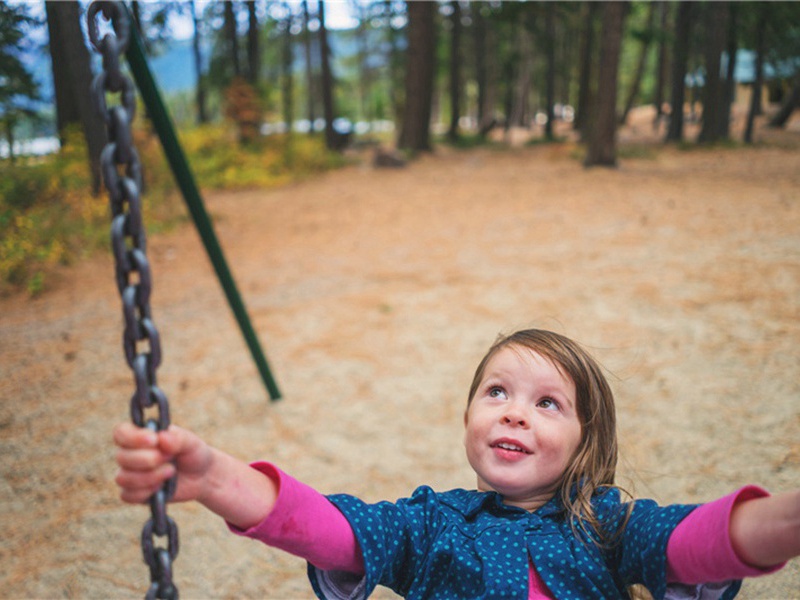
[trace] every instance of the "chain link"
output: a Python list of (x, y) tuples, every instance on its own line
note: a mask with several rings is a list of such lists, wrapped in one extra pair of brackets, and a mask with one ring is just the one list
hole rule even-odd
[[(132, 137), (131, 128), (136, 108), (134, 83), (120, 68), (120, 55), (126, 51), (131, 34), (128, 14), (121, 2), (95, 1), (89, 7), (87, 15), (89, 37), (92, 45), (102, 56), (102, 70), (93, 80), (91, 93), (94, 104), (107, 126), (109, 142), (101, 154), (101, 167), (112, 213), (111, 242), (115, 260), (115, 276), (123, 307), (124, 324), (123, 345), (126, 360), (133, 372), (136, 389), (130, 401), (131, 420), (137, 425), (156, 431), (166, 429), (170, 423), (168, 399), (157, 385), (156, 371), (161, 361), (160, 337), (151, 316), (150, 300), (152, 285), (150, 266), (146, 253), (146, 238), (141, 212), (142, 168)], [(179, 591), (172, 581), (172, 565), (179, 549), (177, 525), (167, 514), (165, 506), (174, 493), (177, 480), (174, 476), (150, 498), (151, 517), (142, 529), (141, 544), (144, 560), (149, 568), (151, 583), (144, 598), (176, 600)], [(101, 38), (98, 23), (98, 12), (110, 23), (113, 30)], [(106, 98), (107, 92), (120, 94), (120, 104), (109, 108)], [(156, 538), (162, 538), (163, 546), (156, 545)]]

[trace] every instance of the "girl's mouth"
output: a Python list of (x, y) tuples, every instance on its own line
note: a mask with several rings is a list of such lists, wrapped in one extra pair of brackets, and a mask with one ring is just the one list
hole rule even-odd
[(509, 452), (523, 454), (532, 454), (529, 450), (520, 444), (519, 443), (505, 440), (500, 440), (490, 445), (492, 448), (497, 449), (503, 450)]

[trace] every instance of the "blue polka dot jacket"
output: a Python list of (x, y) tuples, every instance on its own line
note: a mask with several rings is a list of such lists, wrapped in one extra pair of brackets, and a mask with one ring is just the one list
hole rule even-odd
[(333, 495), (328, 498), (347, 518), (362, 549), (366, 573), (364, 578), (340, 572), (322, 571), (309, 564), (309, 579), (318, 598), (367, 598), (379, 584), (409, 599), (527, 599), (529, 559), (556, 599), (601, 599), (628, 598), (628, 586), (642, 583), (655, 598), (711, 598), (723, 600), (736, 596), (741, 582), (735, 581), (707, 589), (666, 586), (666, 549), (669, 536), (680, 521), (696, 507), (692, 505), (659, 506), (651, 500), (636, 500), (625, 525), (628, 504), (621, 502), (619, 490), (612, 488), (597, 494), (593, 502), (595, 513), (606, 532), (619, 533), (617, 543), (604, 546), (582, 530), (573, 531), (558, 497), (533, 512), (506, 505), (496, 492), (478, 492), (459, 489), (439, 494), (424, 486), (417, 489), (410, 498), (370, 505), (350, 495)]

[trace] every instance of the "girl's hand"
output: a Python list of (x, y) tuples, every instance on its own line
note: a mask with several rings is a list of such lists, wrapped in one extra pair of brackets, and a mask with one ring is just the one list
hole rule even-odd
[(196, 500), (235, 526), (246, 529), (262, 521), (272, 511), (279, 490), (276, 482), (243, 462), (210, 446), (194, 433), (173, 425), (166, 430), (156, 433), (128, 422), (114, 428), (114, 442), (118, 446), (117, 461), (120, 468), (115, 480), (120, 489), (120, 496), (123, 501), (131, 503), (144, 503), (171, 477), (177, 473), (177, 487), (172, 502)]
[(201, 499), (205, 491), (206, 477), (213, 461), (211, 448), (201, 439), (189, 431), (173, 425), (164, 431), (156, 433), (129, 423), (122, 423), (114, 429), (114, 441), (118, 448), (116, 459), (120, 468), (115, 480), (120, 489), (120, 496), (123, 501), (131, 503), (144, 503), (162, 486), (165, 481), (177, 473), (177, 488), (172, 501), (176, 502)]

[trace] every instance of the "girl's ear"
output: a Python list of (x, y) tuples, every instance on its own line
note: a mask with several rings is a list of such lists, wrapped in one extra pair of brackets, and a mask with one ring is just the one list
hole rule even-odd
[(468, 408), (464, 413), (464, 432), (463, 443), (465, 447), (467, 444), (467, 436), (468, 414)]

